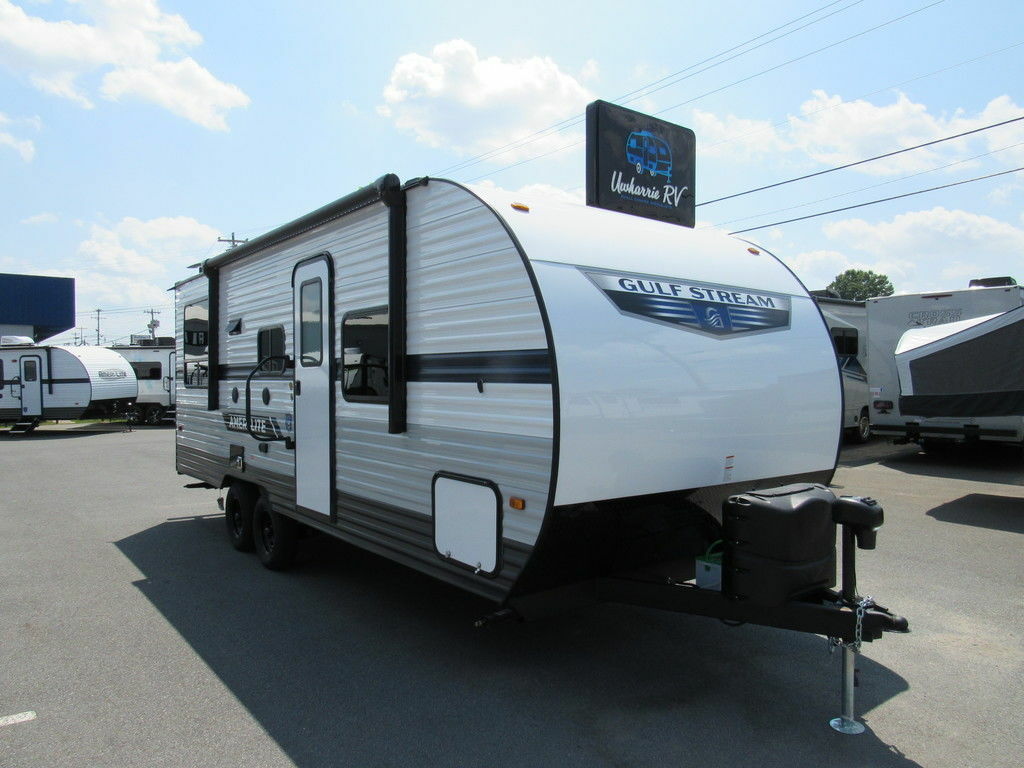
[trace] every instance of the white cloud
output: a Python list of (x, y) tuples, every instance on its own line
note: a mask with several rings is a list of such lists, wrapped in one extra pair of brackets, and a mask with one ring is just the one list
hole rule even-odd
[(17, 137), (9, 130), (4, 126), (12, 126), (17, 122), (38, 125), (38, 119), (14, 121), (3, 113), (0, 113), (0, 147), (6, 146), (18, 153), (25, 162), (31, 162), (35, 154), (35, 146), (32, 140)]
[(1024, 251), (1024, 228), (985, 215), (937, 207), (932, 209), (901, 214), (888, 221), (870, 223), (862, 219), (850, 219), (827, 224), (823, 228), (824, 235), (837, 245), (837, 249), (806, 252), (783, 258), (810, 288), (824, 287), (839, 273), (849, 268), (868, 269), (887, 275), (899, 292), (916, 292), (966, 287), (969, 278), (996, 275), (1010, 275), (1024, 280), (1019, 254)]
[[(414, 135), (418, 141), (433, 147), (447, 147), (461, 154), (478, 154), (496, 149), (564, 119), (581, 113), (594, 96), (577, 79), (563, 71), (550, 57), (506, 60), (496, 57), (481, 58), (474, 46), (463, 40), (451, 40), (434, 47), (429, 57), (413, 52), (400, 57), (383, 92), (384, 104), (377, 109), (380, 114), (391, 118), (400, 130)], [(579, 130), (548, 135), (521, 148), (502, 153), (499, 161), (504, 162), (569, 144), (583, 136)], [(597, 69), (588, 65), (584, 73), (593, 73)]]
[(237, 86), (220, 81), (190, 57), (181, 56), (182, 49), (202, 44), (202, 36), (190, 27), (182, 16), (161, 11), (156, 0), (79, 0), (74, 4), (94, 23), (79, 23), (68, 20), (50, 21), (29, 14), (9, 0), (0, 0), (0, 64), (24, 74), (37, 89), (72, 101), (87, 109), (95, 105), (79, 81), (88, 74), (103, 70), (101, 94), (112, 101), (127, 95), (153, 103), (211, 130), (227, 130), (226, 114), (229, 109), (248, 105), (249, 99)]
[(51, 212), (43, 212), (38, 214), (33, 215), (21, 220), (20, 224), (31, 225), (35, 225), (49, 223), (53, 223), (58, 221), (57, 215)]
[[(925, 104), (915, 102), (902, 93), (897, 93), (892, 104), (877, 105), (862, 99), (846, 102), (838, 95), (817, 89), (800, 107), (800, 115), (789, 117), (789, 131), (781, 134), (771, 122), (728, 115), (722, 117), (695, 109), (693, 115), (699, 150), (704, 155), (738, 158), (742, 160), (779, 155), (784, 152), (802, 154), (823, 165), (842, 165), (980, 128), (1020, 116), (1024, 110), (1005, 95), (993, 99), (978, 113), (972, 116), (961, 110), (950, 116), (932, 115)], [(972, 154), (1002, 150), (992, 157), (996, 162), (1016, 166), (1024, 162), (1024, 121), (861, 165), (851, 170), (874, 176), (893, 176), (929, 170)]]
[[(751, 120), (730, 115), (720, 118), (712, 113), (694, 109), (693, 114), (693, 129), (698, 138), (697, 146), (698, 152), (702, 157), (726, 157), (737, 160), (749, 160), (761, 156), (777, 154), (791, 149), (790, 145), (782, 139), (773, 125), (767, 121)], [(744, 137), (744, 141), (738, 143), (731, 140), (737, 137)]]
[(188, 262), (217, 242), (218, 231), (188, 216), (154, 218), (148, 221), (127, 217), (113, 227), (92, 225), (89, 239), (81, 243), (78, 250), (90, 268), (108, 274), (111, 278), (162, 280), (168, 273), (168, 267), (183, 271)]
[(531, 199), (540, 198), (566, 203), (577, 204), (585, 204), (585, 195), (583, 190), (569, 190), (551, 185), (541, 183), (525, 185), (516, 190), (509, 190), (498, 185), (491, 180), (486, 180), (474, 184), (474, 186), (483, 190), (515, 195), (521, 197), (523, 203), (529, 204)]

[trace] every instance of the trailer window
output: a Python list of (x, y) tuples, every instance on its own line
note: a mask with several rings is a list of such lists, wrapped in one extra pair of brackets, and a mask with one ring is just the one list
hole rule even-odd
[(833, 328), (831, 333), (836, 351), (838, 355), (844, 355), (856, 356), (859, 351), (859, 346), (858, 333), (857, 329)]
[(341, 370), (343, 396), (349, 401), (387, 403), (389, 382), (388, 371), (388, 309), (383, 307), (347, 313), (343, 319), (342, 330), (343, 362)]
[(281, 375), (285, 369), (285, 362), (283, 358), (285, 354), (285, 341), (284, 328), (280, 326), (273, 327), (260, 329), (257, 336), (257, 362), (261, 362), (268, 357), (280, 358), (268, 362), (260, 368), (259, 375)]
[(319, 277), (302, 284), (300, 288), (300, 362), (303, 367), (315, 367), (322, 364), (322, 339), (323, 335), (322, 316), (322, 283)]
[(162, 366), (160, 362), (129, 362), (138, 380), (162, 380)]
[(38, 377), (37, 366), (37, 362), (31, 358), (23, 361), (24, 378), (25, 382), (36, 382)]
[(184, 381), (187, 388), (206, 388), (208, 384), (208, 376), (209, 318), (208, 301), (204, 300), (185, 306), (183, 324)]

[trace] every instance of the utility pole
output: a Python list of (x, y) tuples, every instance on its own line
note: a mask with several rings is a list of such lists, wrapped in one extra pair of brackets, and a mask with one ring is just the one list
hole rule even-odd
[(156, 328), (159, 327), (160, 323), (155, 317), (156, 314), (162, 313), (152, 308), (147, 311), (151, 318), (150, 322), (147, 325), (153, 340), (156, 340)]
[(100, 317), (101, 309), (95, 309), (96, 315), (96, 345), (99, 346), (100, 344)]
[(231, 248), (235, 248), (240, 244), (248, 241), (248, 239), (237, 239), (233, 231), (230, 238), (222, 238), (218, 237), (218, 242), (229, 243)]

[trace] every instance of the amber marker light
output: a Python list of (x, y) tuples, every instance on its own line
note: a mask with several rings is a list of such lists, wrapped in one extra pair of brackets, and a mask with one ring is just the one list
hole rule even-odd
[(530, 210), (529, 206), (521, 203), (511, 203), (511, 207), (516, 210), (525, 212), (529, 212)]
[(757, 249), (752, 247), (748, 247), (748, 252), (754, 255), (760, 255), (760, 251)]
[(511, 497), (509, 500), (509, 505), (513, 510), (521, 511), (525, 509), (525, 500), (521, 498), (517, 497)]

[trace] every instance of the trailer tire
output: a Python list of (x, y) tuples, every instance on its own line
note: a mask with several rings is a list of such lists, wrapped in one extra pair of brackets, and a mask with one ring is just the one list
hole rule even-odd
[(852, 431), (852, 435), (854, 443), (863, 444), (870, 440), (871, 432), (870, 420), (867, 408), (863, 408), (860, 414), (857, 425)]
[(235, 482), (229, 486), (225, 499), (224, 507), (226, 528), (229, 540), (235, 550), (247, 552), (254, 550), (253, 524), (254, 508), (258, 495), (258, 491), (247, 483)]
[(162, 422), (164, 416), (165, 410), (161, 405), (153, 405), (145, 412), (145, 423), (154, 426), (159, 426)]
[(255, 502), (253, 518), (253, 535), (257, 555), (264, 566), (272, 570), (280, 570), (288, 567), (294, 561), (298, 535), (298, 525), (294, 520), (271, 510), (269, 503), (261, 494)]

